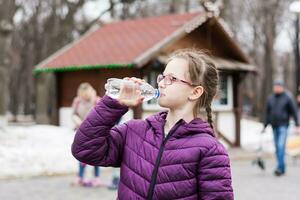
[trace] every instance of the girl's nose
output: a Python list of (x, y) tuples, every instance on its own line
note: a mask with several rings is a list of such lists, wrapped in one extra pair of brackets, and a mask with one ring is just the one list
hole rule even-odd
[(162, 80), (158, 83), (158, 87), (161, 88), (165, 87), (164, 80)]

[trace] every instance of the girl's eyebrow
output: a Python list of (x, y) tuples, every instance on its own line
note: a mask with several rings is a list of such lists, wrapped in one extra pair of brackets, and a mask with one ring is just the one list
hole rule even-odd
[(169, 75), (174, 76), (174, 74), (172, 73), (166, 73), (168, 74), (164, 73), (162, 74), (165, 75)]

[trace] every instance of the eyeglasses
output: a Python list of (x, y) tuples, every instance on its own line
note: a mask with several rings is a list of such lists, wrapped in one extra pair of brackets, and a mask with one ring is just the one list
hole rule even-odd
[(181, 82), (189, 85), (190, 86), (195, 86), (195, 85), (191, 83), (177, 78), (170, 75), (166, 75), (160, 74), (157, 76), (157, 81), (158, 85), (163, 79), (165, 85), (170, 85), (175, 82)]

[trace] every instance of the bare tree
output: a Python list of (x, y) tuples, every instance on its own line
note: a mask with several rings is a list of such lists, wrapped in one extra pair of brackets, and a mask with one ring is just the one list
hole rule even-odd
[[(10, 94), (12, 101), (10, 101), (10, 110), (15, 114), (19, 113), (26, 114), (33, 114), (35, 109), (35, 105), (38, 105), (40, 109), (45, 111), (44, 114), (55, 116), (57, 111), (53, 111), (55, 100), (55, 92), (50, 89), (55, 88), (53, 74), (44, 74), (34, 79), (32, 72), (35, 65), (57, 50), (73, 40), (74, 40), (74, 36), (82, 34), (83, 29), (77, 30), (83, 27), (87, 30), (86, 25), (78, 26), (76, 19), (77, 12), (82, 12), (82, 7), (89, 0), (81, 0), (75, 1), (63, 0), (49, 1), (45, 0), (31, 1), (20, 0), (20, 14), (22, 18), (16, 22), (16, 27), (13, 36), (14, 61), (11, 72), (12, 81), (10, 83)], [(35, 81), (40, 81), (44, 87), (37, 97), (41, 97), (43, 103), (36, 104), (35, 100), (36, 94)], [(42, 97), (50, 97), (44, 99)], [(91, 23), (89, 21), (85, 23)], [(46, 122), (44, 119), (42, 122)]]
[[(279, 61), (274, 47), (279, 31), (282, 26), (284, 19), (284, 15), (288, 5), (289, 1), (281, 0), (270, 0), (266, 1), (254, 0), (239, 1), (235, 0), (224, 0), (224, 8), (221, 14), (229, 24), (235, 36), (235, 38), (247, 52), (252, 62), (258, 66), (258, 74), (252, 75), (245, 80), (246, 91), (252, 91), (249, 92), (254, 104), (254, 109), (257, 114), (262, 113), (264, 105), (260, 102), (265, 102), (267, 96), (271, 91), (273, 78), (275, 75), (277, 66)], [(264, 83), (258, 85), (257, 83)]]
[(17, 9), (17, 7), (15, 4), (15, 0), (8, 1), (4, 0), (0, 0), (0, 55), (0, 94), (1, 92), (0, 100), (0, 116), (6, 115), (8, 101), (7, 97), (8, 97), (8, 85), (9, 81), (8, 77), (9, 73), (9, 69), (11, 62), (11, 44), (12, 38), (13, 22), (13, 18)]

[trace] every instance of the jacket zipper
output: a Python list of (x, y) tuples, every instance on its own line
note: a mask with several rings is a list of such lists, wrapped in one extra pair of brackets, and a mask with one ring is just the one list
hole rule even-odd
[(166, 143), (169, 138), (173, 132), (175, 132), (178, 126), (176, 126), (172, 132), (169, 132), (166, 138), (165, 137), (164, 125), (162, 126), (163, 136), (163, 140), (161, 145), (159, 151), (156, 161), (154, 169), (151, 177), (151, 181), (150, 186), (148, 190), (147, 200), (152, 200), (154, 192), (155, 184), (156, 184), (157, 176), (158, 171), (161, 159), (164, 149)]

